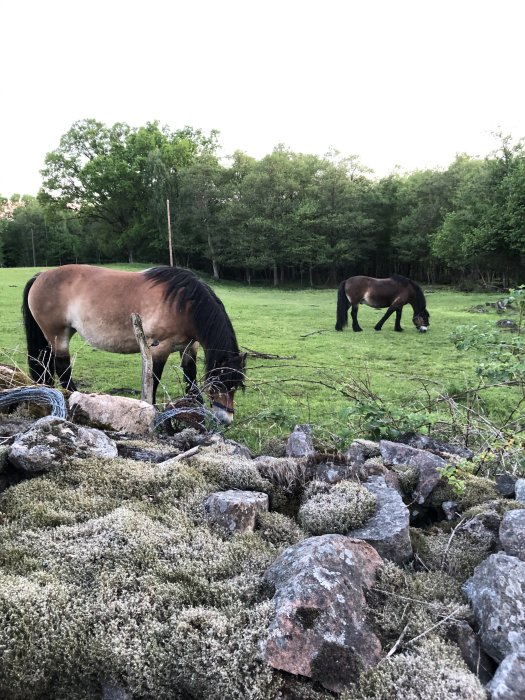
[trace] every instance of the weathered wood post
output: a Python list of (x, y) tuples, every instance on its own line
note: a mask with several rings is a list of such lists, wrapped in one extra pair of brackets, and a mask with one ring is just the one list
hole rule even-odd
[(153, 405), (153, 362), (150, 348), (148, 347), (140, 315), (136, 313), (131, 313), (131, 319), (135, 336), (139, 345), (142, 358), (141, 400)]

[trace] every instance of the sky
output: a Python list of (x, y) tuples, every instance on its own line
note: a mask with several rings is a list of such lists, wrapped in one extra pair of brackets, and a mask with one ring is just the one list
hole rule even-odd
[(2, 74), (0, 108), (0, 195), (37, 194), (46, 153), (53, 150), (75, 121), (92, 117), (108, 126), (121, 121), (135, 128), (156, 120), (174, 130), (189, 125), (207, 132), (217, 128), (224, 157), (239, 149), (259, 160), (281, 143), (296, 152), (323, 155), (334, 148), (344, 156), (354, 155), (380, 178), (398, 169), (403, 173), (426, 168), (446, 168), (459, 152), (482, 158), (498, 147), (494, 133), (510, 134), (515, 142), (525, 136), (525, 106), (523, 37), (525, 2), (520, 0), (188, 0), (10, 0), (0, 9), (0, 69)]

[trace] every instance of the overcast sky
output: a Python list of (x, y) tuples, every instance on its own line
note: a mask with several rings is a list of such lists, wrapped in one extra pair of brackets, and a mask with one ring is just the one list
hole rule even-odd
[(135, 128), (155, 119), (175, 130), (189, 124), (206, 132), (217, 128), (225, 156), (238, 148), (259, 159), (281, 142), (296, 152), (323, 154), (334, 147), (344, 155), (356, 155), (380, 177), (400, 166), (402, 171), (447, 166), (459, 152), (485, 157), (497, 144), (491, 132), (511, 134), (516, 141), (525, 136), (524, 41), (525, 2), (521, 0), (190, 0), (45, 0), (10, 0), (0, 10), (0, 64), (2, 71), (0, 110), (0, 195), (17, 193), (37, 194), (45, 154), (58, 146), (60, 138), (77, 119), (94, 118), (108, 125), (122, 120)]

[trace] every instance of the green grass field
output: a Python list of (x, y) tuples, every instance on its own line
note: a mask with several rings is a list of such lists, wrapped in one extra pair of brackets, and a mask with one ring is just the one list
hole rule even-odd
[[(356, 403), (344, 394), (356, 383), (369, 382), (370, 389), (397, 409), (400, 416), (427, 405), (431, 399), (443, 393), (455, 393), (477, 383), (475, 369), (478, 357), (457, 351), (450, 340), (450, 333), (460, 325), (471, 324), (493, 327), (497, 317), (494, 310), (487, 314), (470, 314), (470, 307), (500, 298), (495, 294), (467, 294), (440, 288), (433, 290), (424, 287), (431, 316), (430, 331), (426, 334), (418, 334), (411, 323), (411, 308), (407, 306), (403, 319), (404, 333), (395, 333), (393, 316), (379, 333), (372, 329), (382, 312), (361, 306), (359, 318), (365, 332), (356, 334), (348, 329), (340, 333), (335, 331), (336, 290), (284, 290), (248, 287), (232, 283), (211, 283), (222, 300), (235, 327), (240, 347), (256, 352), (279, 355), (290, 359), (248, 358), (248, 377), (246, 391), (238, 393), (236, 419), (227, 434), (259, 450), (271, 436), (287, 435), (296, 423), (311, 423), (318, 426), (318, 434), (327, 445), (336, 444), (338, 436), (353, 437), (355, 424), (350, 425), (343, 411)], [(71, 344), (74, 361), (73, 375), (83, 391), (140, 390), (140, 356), (120, 356), (92, 349), (76, 336)], [(25, 350), (20, 306), (24, 284), (36, 270), (31, 268), (0, 269), (0, 296), (2, 303), (0, 322), (0, 363), (16, 364), (26, 370)], [(178, 354), (174, 354), (168, 363), (163, 378), (166, 398), (180, 396), (184, 391), (178, 363)], [(486, 411), (504, 411), (510, 395), (501, 393), (487, 402)], [(122, 266), (128, 269), (141, 269), (146, 266)]]

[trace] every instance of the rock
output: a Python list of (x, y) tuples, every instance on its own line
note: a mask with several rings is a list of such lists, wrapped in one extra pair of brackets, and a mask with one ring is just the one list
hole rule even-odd
[(146, 402), (131, 398), (99, 394), (87, 394), (79, 392), (73, 392), (68, 400), (69, 408), (72, 418), (77, 423), (92, 426), (103, 430), (118, 431), (134, 434), (145, 434), (153, 431), (157, 411), (154, 406)]
[(516, 480), (515, 487), (515, 497), (518, 502), (525, 504), (525, 478), (521, 478)]
[(367, 624), (365, 617), (366, 604), (364, 592), (374, 584), (376, 570), (383, 561), (369, 544), (341, 535), (331, 534), (307, 539), (285, 550), (265, 573), (265, 580), (277, 589), (273, 598), (274, 616), (270, 624), (268, 637), (263, 647), (263, 657), (274, 668), (311, 678), (333, 692), (340, 692), (358, 677), (362, 669), (377, 664), (380, 658), (381, 648), (379, 640)]
[(518, 325), (515, 320), (509, 319), (502, 319), (498, 321), (494, 324), (498, 327), (510, 330), (516, 330), (518, 329)]
[(493, 671), (496, 665), (491, 658), (481, 649), (480, 642), (477, 636), (470, 625), (464, 620), (457, 620), (454, 624), (449, 627), (447, 633), (447, 637), (458, 646), (462, 657), (470, 670), (477, 675), (481, 682), (485, 685), (493, 676)]
[(0, 364), (0, 390), (17, 388), (21, 386), (32, 386), (34, 383), (32, 379), (24, 372), (15, 366), (11, 365)]
[(509, 655), (502, 661), (495, 674), (494, 677), (487, 687), (491, 695), (491, 700), (525, 700), (525, 653), (514, 653)]
[(210, 516), (210, 520), (231, 533), (244, 533), (254, 531), (257, 515), (268, 511), (269, 507), (268, 495), (260, 492), (230, 490), (211, 494), (206, 501), (205, 506)]
[(403, 443), (415, 448), (429, 451), (438, 455), (446, 459), (452, 456), (471, 460), (474, 456), (474, 452), (467, 448), (439, 441), (427, 436), (411, 433), (400, 438), (399, 442)]
[(50, 471), (57, 467), (67, 459), (72, 458), (102, 457), (113, 458), (118, 455), (117, 447), (114, 441), (109, 438), (100, 430), (82, 427), (60, 418), (48, 416), (40, 419), (34, 423), (32, 427), (15, 440), (9, 449), (8, 456), (9, 461), (17, 468), (29, 474), (33, 474)]
[(506, 497), (510, 497), (514, 496), (515, 492), (516, 477), (511, 474), (507, 473), (501, 473), (496, 475), (495, 482), (495, 486), (497, 491), (502, 495)]
[(377, 497), (377, 503), (376, 512), (363, 527), (349, 532), (348, 536), (366, 541), (374, 547), (381, 557), (388, 559), (398, 564), (406, 563), (412, 556), (412, 548), (409, 531), (410, 514), (408, 509), (397, 491), (388, 487), (383, 476), (373, 476), (363, 485)]
[(517, 557), (525, 562), (525, 509), (510, 510), (505, 514), (500, 525), (499, 536), (502, 547), (508, 555)]
[(457, 513), (458, 503), (455, 501), (448, 500), (450, 501), (444, 501), (441, 505), (443, 511), (447, 519), (448, 520), (452, 520), (457, 516), (458, 512)]
[(419, 504), (423, 504), (431, 492), (441, 479), (441, 473), (437, 470), (442, 469), (446, 466), (445, 460), (435, 454), (408, 446), (401, 443), (395, 443), (390, 441), (382, 440), (379, 444), (379, 448), (385, 465), (402, 465), (410, 467), (415, 467), (419, 473), (419, 481), (411, 497)]
[(501, 661), (508, 655), (515, 652), (525, 652), (525, 562), (501, 552), (490, 556), (477, 566), (472, 577), (464, 584), (463, 589), (471, 604), (475, 618), (479, 626), (479, 632), (483, 649), (490, 656), (497, 661)]
[(106, 682), (102, 684), (102, 700), (132, 700), (132, 695), (121, 686), (110, 682)]
[(333, 485), (351, 477), (353, 474), (351, 467), (347, 464), (339, 464), (332, 462), (324, 462), (315, 466), (314, 477), (315, 480), (323, 481)]
[(307, 425), (296, 425), (287, 442), (286, 453), (288, 457), (303, 458), (310, 458), (315, 455), (315, 451), (311, 434), (311, 427)]
[(346, 459), (349, 464), (363, 464), (368, 459), (379, 456), (380, 454), (379, 446), (377, 442), (361, 439), (357, 439), (352, 442), (347, 451), (346, 455)]

